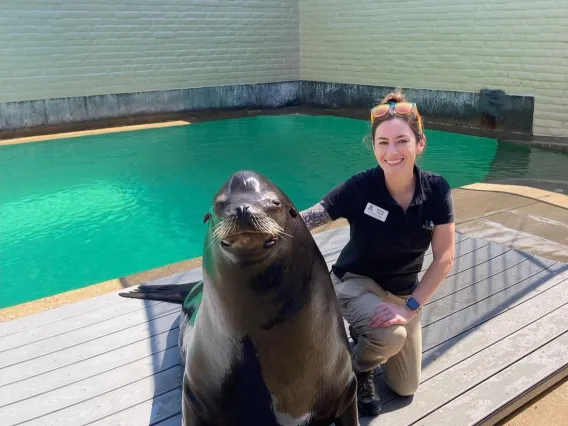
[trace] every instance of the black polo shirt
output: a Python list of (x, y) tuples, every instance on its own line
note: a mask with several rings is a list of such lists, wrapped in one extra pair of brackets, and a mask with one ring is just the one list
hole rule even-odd
[(378, 166), (356, 174), (330, 191), (322, 200), (322, 204), (332, 219), (346, 218), (350, 225), (350, 240), (343, 249), (333, 269), (334, 273), (340, 278), (347, 272), (363, 275), (371, 278), (386, 290), (399, 295), (407, 295), (412, 293), (418, 284), (418, 275), (422, 268), (424, 255), (431, 242), (434, 225), (445, 224), (454, 221), (453, 201), (449, 184), (441, 175), (422, 170), (417, 166), (413, 168), (417, 178), (414, 196), (406, 212), (397, 203), (387, 191), (383, 170)]

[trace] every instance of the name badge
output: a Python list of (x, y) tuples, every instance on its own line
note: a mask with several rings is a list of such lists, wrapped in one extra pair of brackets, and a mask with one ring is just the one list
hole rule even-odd
[(364, 213), (370, 216), (383, 222), (387, 219), (388, 211), (372, 204), (373, 203), (367, 203)]

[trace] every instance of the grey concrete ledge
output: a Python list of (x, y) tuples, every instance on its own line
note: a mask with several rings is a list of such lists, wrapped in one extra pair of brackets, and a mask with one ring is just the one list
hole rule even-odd
[[(423, 89), (402, 88), (408, 99), (417, 103), (422, 114), (427, 118), (442, 124), (451, 123), (466, 125), (473, 127), (481, 127), (530, 135), (533, 127), (534, 97), (530, 96), (507, 95), (503, 92), (498, 93), (482, 91), (477, 93)], [(314, 81), (301, 81), (301, 105), (308, 107), (331, 108), (364, 108), (368, 109), (380, 102), (394, 87), (349, 84)]]
[[(259, 109), (271, 110), (292, 107), (338, 110), (348, 116), (354, 114), (368, 120), (368, 109), (380, 101), (393, 87), (348, 84), (314, 81), (287, 81), (270, 83), (220, 86), (162, 91), (142, 92), (0, 103), (0, 138), (25, 131), (32, 133), (41, 129), (69, 126), (79, 123), (93, 123), (93, 127), (102, 126), (110, 120), (128, 121), (134, 117), (158, 117), (163, 115), (201, 111)], [(513, 135), (517, 138), (531, 138), (533, 124), (534, 98), (530, 96), (516, 96), (494, 91), (477, 93), (403, 88), (409, 99), (417, 102), (429, 128), (470, 131), (494, 137)]]
[(0, 102), (0, 131), (13, 131), (29, 128), (110, 119), (140, 115), (148, 115), (194, 111), (203, 109), (260, 108), (279, 108), (297, 105), (300, 98), (300, 81), (287, 81), (282, 82), (255, 84), (219, 86), (161, 91), (140, 92), (65, 98), (60, 98), (15, 102)]

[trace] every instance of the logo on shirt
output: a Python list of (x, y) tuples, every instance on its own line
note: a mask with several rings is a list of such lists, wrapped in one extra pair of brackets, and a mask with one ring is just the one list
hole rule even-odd
[(385, 221), (388, 214), (388, 211), (372, 204), (373, 203), (367, 203), (364, 213), (370, 216), (383, 222)]
[(433, 231), (434, 225), (433, 221), (431, 220), (426, 220), (422, 228), (427, 230), (429, 231)]

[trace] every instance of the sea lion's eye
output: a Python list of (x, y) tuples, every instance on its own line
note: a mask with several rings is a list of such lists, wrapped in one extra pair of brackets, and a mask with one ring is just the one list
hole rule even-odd
[(215, 210), (218, 212), (224, 209), (227, 205), (227, 198), (225, 197), (220, 197), (216, 200), (215, 201)]
[(213, 201), (215, 201), (215, 205), (222, 205), (228, 200), (228, 196), (225, 194), (221, 194)]
[(298, 216), (298, 212), (295, 209), (291, 208), (290, 209), (290, 215), (294, 218), (296, 218)]
[(272, 204), (279, 207), (280, 205), (281, 207), (281, 203), (280, 201), (275, 199), (276, 200), (272, 200)]

